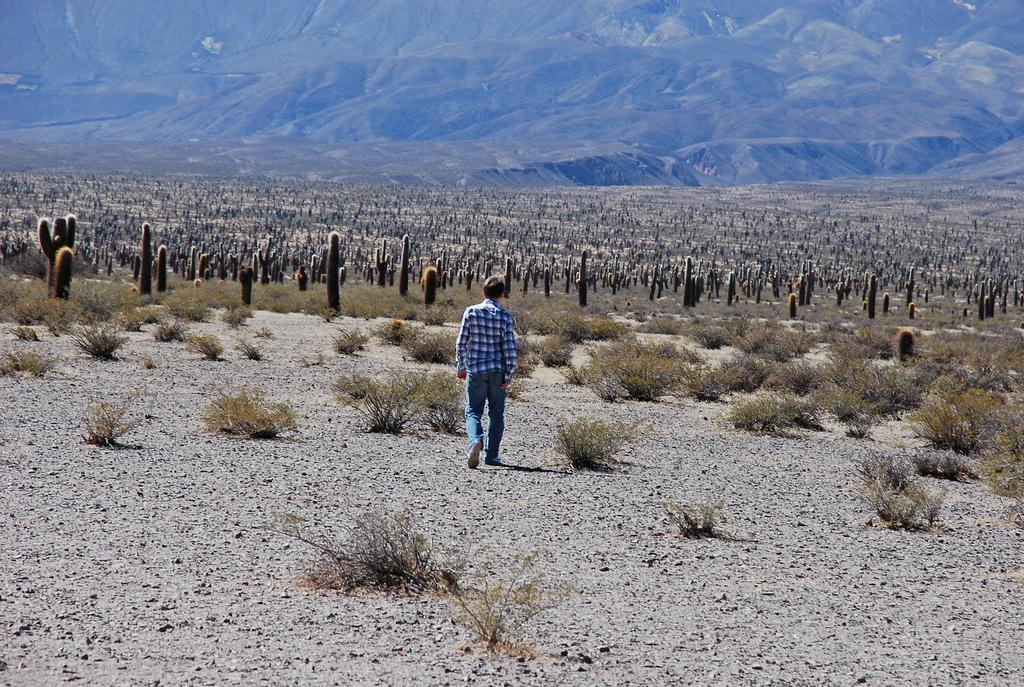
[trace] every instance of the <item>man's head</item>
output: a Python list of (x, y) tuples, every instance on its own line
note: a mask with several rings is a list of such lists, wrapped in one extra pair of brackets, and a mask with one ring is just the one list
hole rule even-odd
[(505, 290), (505, 285), (503, 279), (498, 276), (488, 276), (483, 283), (483, 294), (486, 299), (497, 300), (504, 296)]

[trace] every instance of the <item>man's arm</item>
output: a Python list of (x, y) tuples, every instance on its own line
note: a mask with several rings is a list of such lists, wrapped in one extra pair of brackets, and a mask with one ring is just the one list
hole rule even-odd
[(518, 359), (517, 342), (512, 315), (508, 315), (506, 322), (503, 343), (504, 379), (506, 384), (510, 383), (518, 365)]
[(470, 328), (468, 323), (469, 317), (469, 311), (468, 307), (463, 316), (458, 336), (456, 342), (456, 366), (457, 372), (460, 377), (464, 376), (467, 370), (468, 362), (468, 348), (470, 341)]

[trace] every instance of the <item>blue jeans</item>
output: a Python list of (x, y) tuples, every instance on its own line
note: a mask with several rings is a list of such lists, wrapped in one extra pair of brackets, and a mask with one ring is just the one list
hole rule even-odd
[(491, 461), (497, 458), (504, 428), (504, 414), (506, 391), (500, 387), (504, 382), (504, 372), (495, 371), (482, 373), (467, 373), (466, 388), (467, 393), (465, 415), (470, 449), (483, 438), (482, 419), (485, 403), (488, 409), (489, 426), (484, 448), (485, 461)]

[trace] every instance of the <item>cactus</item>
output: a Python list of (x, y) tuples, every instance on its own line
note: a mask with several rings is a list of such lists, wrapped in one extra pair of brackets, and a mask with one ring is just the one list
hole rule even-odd
[(339, 278), (340, 256), (340, 244), (341, 238), (338, 232), (332, 231), (329, 236), (326, 271), (327, 289), (327, 308), (336, 312), (340, 310), (340, 283)]
[(915, 336), (912, 329), (905, 327), (899, 329), (897, 333), (896, 345), (900, 360), (906, 360), (914, 355), (915, 343)]
[(913, 297), (915, 286), (915, 268), (911, 267), (908, 283), (907, 285), (906, 302), (908, 306), (913, 301)]
[(162, 293), (166, 291), (167, 287), (167, 262), (168, 250), (165, 245), (161, 245), (157, 251), (157, 271), (156, 280), (158, 293)]
[(430, 266), (424, 271), (421, 282), (424, 295), (424, 301), (425, 305), (430, 306), (435, 302), (438, 284), (438, 272), (436, 267)]
[(70, 286), (72, 275), (74, 253), (70, 247), (64, 246), (57, 251), (55, 260), (54, 289), (54, 297), (66, 300), (69, 296)]
[(386, 285), (387, 270), (387, 243), (386, 238), (382, 238), (380, 245), (376, 252), (375, 268), (376, 274), (376, 282), (378, 286), (383, 287)]
[(882, 308), (883, 314), (888, 314), (890, 309), (890, 294), (887, 292), (883, 294), (882, 304)]
[(399, 287), (399, 293), (403, 296), (407, 295), (409, 286), (409, 265), (410, 243), (410, 236), (407, 234), (403, 236), (400, 260)]
[(194, 281), (197, 276), (198, 259), (199, 255), (197, 247), (193, 244), (190, 248), (190, 260), (188, 264), (187, 277), (188, 281)]
[(868, 294), (866, 301), (866, 308), (869, 319), (874, 319), (876, 312), (877, 284), (877, 279), (876, 275), (872, 274), (869, 279)]
[(788, 297), (789, 319), (796, 319), (797, 315), (797, 305), (798, 301), (797, 294), (791, 292)]
[(140, 295), (150, 295), (152, 290), (152, 264), (153, 260), (152, 249), (151, 229), (149, 223), (144, 223), (142, 229), (142, 234), (140, 248), (140, 265), (138, 287), (138, 291)]
[(580, 307), (587, 307), (587, 265), (588, 251), (583, 250), (581, 257), (579, 272), (579, 276), (577, 284), (578, 288), (578, 300)]
[(731, 307), (736, 299), (736, 279), (735, 272), (730, 271), (728, 277), (727, 305)]
[[(41, 251), (47, 259), (48, 267), (47, 273), (48, 295), (52, 297), (58, 297), (57, 292), (57, 257), (62, 248), (73, 249), (74, 245), (76, 222), (74, 215), (70, 215), (66, 218), (59, 218), (55, 220), (52, 235), (49, 220), (45, 218), (41, 218), (38, 224), (38, 238)], [(67, 274), (67, 284), (63, 285), (65, 294), (70, 286), (71, 268), (69, 263)]]
[(242, 304), (247, 306), (251, 305), (253, 275), (253, 271), (250, 267), (244, 266), (239, 269), (239, 281), (241, 289), (241, 300)]
[(684, 290), (683, 303), (684, 307), (694, 307), (695, 303), (694, 295), (693, 272), (693, 264), (692, 257), (688, 256), (685, 261), (685, 266), (684, 270), (683, 283)]
[(908, 314), (908, 319), (914, 319), (916, 312), (916, 306), (915, 302), (911, 301), (907, 306)]
[(504, 289), (504, 296), (506, 299), (510, 297), (511, 293), (511, 288), (513, 273), (512, 275), (513, 263), (510, 257), (505, 260)]
[(270, 283), (269, 270), (270, 257), (269, 242), (267, 242), (267, 245), (257, 251), (256, 256), (258, 262), (260, 275), (259, 279), (261, 285), (266, 285)]
[(295, 278), (300, 292), (306, 291), (308, 287), (308, 274), (306, 271), (304, 264), (300, 264), (296, 273), (295, 274)]

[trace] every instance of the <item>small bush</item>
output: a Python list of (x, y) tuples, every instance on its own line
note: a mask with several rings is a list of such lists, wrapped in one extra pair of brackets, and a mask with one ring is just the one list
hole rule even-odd
[(416, 377), (396, 372), (390, 372), (383, 375), (375, 376), (356, 374), (338, 379), (334, 384), (334, 389), (340, 402), (355, 409), (368, 422), (367, 431), (372, 432), (399, 434), (420, 415), (422, 410), (421, 397), (421, 389), (418, 385)]
[(224, 352), (224, 348), (217, 337), (213, 335), (202, 335), (197, 334), (187, 337), (187, 347), (190, 351), (201, 355), (208, 360), (215, 361), (220, 360)]
[(538, 345), (537, 354), (542, 363), (547, 367), (556, 368), (563, 368), (567, 366), (571, 363), (574, 347), (572, 341), (567, 337), (563, 335), (552, 335), (547, 337)]
[(150, 356), (146, 356), (142, 358), (141, 363), (142, 367), (147, 370), (156, 369), (157, 365), (155, 361)]
[(825, 381), (821, 370), (818, 366), (802, 360), (793, 360), (775, 368), (765, 381), (765, 386), (770, 389), (787, 392), (800, 396), (807, 396), (821, 387)]
[(557, 453), (565, 457), (574, 470), (612, 471), (624, 463), (617, 456), (623, 448), (639, 440), (646, 435), (647, 430), (632, 423), (620, 422), (608, 422), (598, 419), (578, 418), (570, 421), (564, 421), (559, 424), (556, 434), (554, 448)]
[(672, 317), (653, 317), (638, 328), (640, 332), (653, 334), (670, 335), (679, 335), (684, 333), (687, 329), (684, 321), (680, 319)]
[(959, 393), (951, 392), (931, 397), (912, 417), (913, 429), (918, 436), (928, 441), (934, 448), (951, 450), (963, 454), (977, 453), (983, 446), (988, 435), (994, 431), (998, 419), (997, 414), (1002, 402), (997, 396), (978, 389), (972, 389)]
[(995, 493), (1005, 496), (1024, 498), (1024, 424), (1019, 416), (1011, 415), (1004, 420), (1004, 425), (996, 436), (994, 454), (985, 461), (983, 470), (987, 484)]
[(418, 330), (412, 335), (405, 336), (402, 341), (401, 346), (412, 359), (420, 363), (449, 365), (454, 363), (455, 349), (455, 335), (446, 333)]
[(212, 314), (212, 308), (202, 300), (202, 296), (195, 290), (180, 290), (171, 294), (164, 299), (164, 306), (178, 319), (194, 322), (203, 322), (209, 320)]
[(896, 353), (895, 343), (896, 339), (892, 329), (871, 327), (861, 327), (852, 334), (836, 340), (832, 345), (832, 355), (840, 359), (865, 361), (872, 360), (888, 360), (893, 358)]
[(273, 332), (270, 328), (266, 326), (262, 326), (255, 331), (254, 334), (255, 337), (263, 339), (272, 340), (276, 338)]
[(262, 352), (255, 345), (248, 341), (240, 339), (235, 348), (246, 358), (250, 360), (257, 361), (262, 360), (263, 356)]
[(185, 341), (187, 336), (187, 328), (180, 320), (172, 320), (159, 323), (153, 330), (153, 336), (156, 341), (161, 342)]
[(562, 370), (563, 377), (568, 384), (575, 386), (581, 386), (586, 384), (586, 373), (585, 368), (570, 365)]
[(448, 321), (452, 319), (452, 313), (448, 308), (440, 307), (426, 307), (421, 309), (417, 314), (417, 319), (427, 326), (442, 326)]
[(813, 401), (782, 393), (762, 393), (752, 398), (735, 402), (730, 412), (730, 420), (735, 428), (755, 432), (783, 436), (787, 435), (790, 429), (799, 428), (819, 431), (823, 429), (817, 406)]
[(333, 339), (333, 347), (335, 352), (340, 355), (353, 355), (359, 351), (364, 350), (369, 340), (369, 338), (359, 330), (340, 331)]
[(407, 594), (419, 594), (448, 591), (458, 587), (460, 569), (441, 563), (439, 553), (426, 536), (419, 531), (413, 517), (407, 513), (389, 514), (370, 512), (358, 516), (345, 539), (338, 541), (307, 533), (300, 518), (285, 516), (266, 529), (291, 537), (318, 551), (319, 559), (306, 578), (314, 588), (351, 592), (367, 590)]
[(8, 351), (0, 359), (0, 376), (10, 376), (21, 375), (33, 377), (42, 377), (55, 368), (57, 363), (55, 358), (47, 357), (31, 351)]
[(564, 600), (571, 593), (567, 586), (549, 586), (544, 578), (531, 572), (539, 555), (535, 552), (520, 559), (511, 566), (501, 566), (503, 571), (512, 571), (503, 576), (491, 566), (476, 575), (473, 585), (459, 586), (452, 589), (452, 602), (458, 618), (470, 627), (489, 651), (506, 651), (513, 652), (521, 648), (524, 627), (530, 620)]
[(397, 346), (401, 346), (406, 339), (414, 334), (417, 329), (405, 321), (400, 319), (393, 319), (381, 324), (374, 329), (374, 333), (385, 343)]
[(845, 389), (835, 388), (820, 396), (819, 400), (823, 408), (846, 426), (848, 436), (855, 438), (866, 438), (876, 421), (876, 416), (869, 410), (868, 405), (862, 398), (852, 391)]
[(771, 374), (772, 368), (769, 362), (749, 354), (741, 354), (723, 361), (718, 367), (697, 366), (688, 371), (684, 377), (683, 382), (688, 393), (699, 401), (718, 401), (728, 393), (743, 392), (749, 393), (759, 390)]
[(708, 538), (722, 538), (726, 536), (721, 528), (726, 521), (723, 502), (711, 503), (700, 503), (696, 505), (683, 505), (671, 500), (667, 500), (662, 503), (670, 522), (678, 528), (681, 535), (691, 539)]
[(19, 326), (14, 328), (12, 332), (16, 338), (23, 341), (38, 342), (39, 340), (38, 334), (34, 328), (26, 326)]
[(923, 452), (914, 456), (912, 462), (918, 475), (957, 481), (971, 480), (977, 477), (977, 470), (973, 461), (961, 454), (945, 451), (938, 452)]
[(129, 417), (131, 406), (130, 401), (116, 402), (103, 401), (87, 407), (84, 421), (85, 441), (93, 445), (112, 447), (119, 445), (119, 439), (140, 425), (140, 421)]
[(714, 350), (731, 345), (745, 335), (748, 326), (746, 320), (735, 319), (730, 321), (718, 323), (712, 323), (700, 320), (695, 321), (684, 331), (685, 335), (696, 342), (703, 348)]
[(604, 400), (614, 401), (624, 397), (642, 401), (653, 401), (679, 388), (692, 365), (700, 360), (691, 352), (668, 343), (660, 344), (650, 344), (631, 338), (616, 342), (595, 354), (583, 373), (587, 384)]
[(920, 406), (924, 397), (924, 385), (915, 370), (894, 366), (884, 367), (869, 361), (839, 358), (833, 358), (823, 371), (826, 378), (834, 387), (855, 394), (862, 400), (865, 410), (873, 415), (885, 417), (897, 416), (904, 411), (911, 410)]
[(84, 352), (96, 359), (113, 360), (117, 352), (128, 342), (128, 338), (119, 334), (118, 331), (106, 325), (81, 326), (72, 338), (75, 344)]
[(266, 402), (262, 391), (242, 388), (232, 393), (218, 392), (217, 398), (207, 406), (203, 418), (206, 428), (210, 431), (248, 437), (255, 439), (271, 439), (297, 428), (297, 420), (292, 410), (286, 404)]
[(1020, 500), (1018, 499), (1008, 512), (1006, 518), (1008, 523), (1017, 528), (1024, 530), (1024, 500)]
[(914, 474), (915, 469), (913, 463), (905, 459), (889, 456), (878, 456), (859, 463), (859, 472), (863, 481), (863, 499), (874, 511), (883, 525), (891, 529), (928, 530), (936, 526), (945, 497), (944, 492), (933, 491), (921, 484)]
[(253, 315), (252, 311), (249, 307), (243, 306), (236, 306), (224, 310), (221, 315), (221, 320), (231, 328), (236, 329), (242, 327)]
[(786, 362), (792, 359), (803, 355), (809, 351), (813, 342), (813, 337), (806, 333), (791, 331), (774, 323), (770, 324), (764, 323), (751, 326), (744, 335), (735, 342), (736, 347), (742, 351), (761, 358), (777, 362)]
[(464, 389), (455, 377), (447, 373), (438, 372), (418, 376), (416, 380), (416, 390), (421, 408), (423, 420), (435, 431), (448, 434), (455, 434), (459, 432), (464, 420), (464, 407), (463, 403)]

